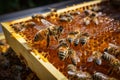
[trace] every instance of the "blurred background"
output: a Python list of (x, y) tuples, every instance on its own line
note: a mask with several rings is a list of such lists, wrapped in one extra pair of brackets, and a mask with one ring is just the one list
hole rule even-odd
[(21, 10), (23, 10), (36, 7), (45, 5), (49, 4), (56, 3), (63, 1), (68, 1), (66, 0), (0, 0), (0, 15), (8, 13), (15, 12)]

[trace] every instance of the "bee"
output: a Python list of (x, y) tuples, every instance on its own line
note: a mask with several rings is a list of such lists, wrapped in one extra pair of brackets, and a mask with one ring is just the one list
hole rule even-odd
[(109, 43), (109, 47), (105, 49), (105, 51), (117, 57), (118, 56), (120, 55), (120, 47), (115, 45), (111, 43)]
[(94, 61), (97, 65), (101, 65), (102, 63), (102, 53), (98, 51), (94, 51), (91, 56), (86, 60), (89, 62), (90, 62)]
[(59, 60), (64, 60), (69, 56), (68, 51), (69, 47), (65, 40), (63, 39), (59, 41), (59, 44), (57, 48), (58, 50), (58, 57), (61, 59)]
[(59, 20), (62, 22), (72, 22), (73, 18), (73, 16), (69, 13), (67, 14), (61, 15), (59, 16)]
[(108, 72), (108, 74), (111, 74), (114, 70), (115, 72), (117, 68), (117, 72), (120, 72), (120, 63), (119, 59), (115, 58), (116, 57), (106, 52), (104, 52), (104, 54), (102, 56), (103, 59), (109, 62), (111, 66), (113, 66), (113, 68), (111, 68)]
[(68, 73), (67, 71), (68, 75), (73, 76), (75, 76), (77, 71), (77, 67), (75, 65), (71, 64), (70, 63), (67, 67), (67, 69)]
[(75, 50), (71, 49), (68, 45), (66, 41), (66, 39), (61, 39), (59, 42), (59, 44), (57, 48), (58, 50), (58, 58), (59, 56), (60, 60), (64, 60), (69, 57), (70, 57), (71, 61), (73, 65), (77, 65), (77, 62), (81, 61), (80, 60), (77, 55)]
[(99, 23), (98, 19), (99, 18), (95, 17), (91, 20), (97, 25), (99, 24)]
[(78, 56), (77, 55), (76, 51), (72, 49), (69, 48), (68, 53), (71, 59), (71, 61), (73, 65), (77, 65), (78, 62), (80, 62), (80, 60)]
[(28, 22), (26, 22), (21, 25), (24, 27), (29, 27), (36, 26), (36, 23), (32, 21)]
[(78, 80), (92, 80), (92, 76), (87, 72), (83, 71), (85, 72), (81, 71), (78, 71), (76, 74), (76, 78), (77, 76)]
[[(41, 41), (45, 39), (47, 39), (47, 37), (50, 37), (48, 36), (49, 30), (48, 29), (42, 29), (37, 32), (35, 35), (35, 37), (34, 37), (34, 41), (39, 41), (39, 40)], [(48, 39), (50, 39), (48, 38)]]
[(32, 19), (35, 20), (39, 22), (41, 20), (39, 19), (44, 19), (46, 17), (41, 14), (34, 14), (33, 16), (32, 14)]
[(19, 24), (13, 24), (12, 27), (16, 32), (22, 31), (23, 29), (23, 27)]
[(100, 16), (100, 14), (94, 12), (92, 13), (87, 17), (91, 18), (88, 20), (93, 21), (97, 26), (99, 23), (98, 16)]
[(36, 25), (35, 22), (30, 21), (28, 22), (23, 22), (19, 24), (14, 24), (13, 23), (12, 28), (14, 28), (15, 31), (19, 32), (23, 31), (27, 28), (30, 27), (34, 27)]
[(80, 37), (80, 41), (79, 39), (80, 44), (84, 45), (89, 39), (89, 37), (85, 36)]
[(97, 17), (101, 15), (101, 14), (96, 13), (90, 10), (85, 10), (85, 14), (88, 16), (84, 18), (83, 19), (85, 25), (89, 25), (92, 20), (97, 26), (99, 23), (99, 21)]
[(46, 17), (41, 14), (34, 14), (33, 16), (32, 14), (32, 19), (44, 19)]
[(70, 32), (67, 37), (67, 41), (70, 43), (72, 43), (77, 35), (78, 34), (80, 33), (77, 31), (73, 31), (75, 32)]
[(76, 66), (72, 64), (69, 64), (67, 67), (68, 73), (67, 71), (68, 75), (75, 77), (77, 77), (78, 80), (91, 80), (92, 78), (90, 74), (88, 72), (78, 71)]
[(74, 12), (69, 13), (72, 15), (78, 15), (82, 14), (78, 11)]
[(88, 16), (92, 14), (92, 11), (90, 10), (84, 10), (85, 15)]
[(104, 52), (104, 54), (102, 56), (103, 59), (107, 61), (113, 66), (120, 66), (120, 62), (119, 59), (115, 58), (116, 57), (106, 52)]
[(93, 77), (93, 80), (117, 80), (114, 78), (108, 77), (108, 76), (100, 72), (95, 72), (92, 77)]
[(74, 46), (77, 46), (79, 43), (83, 45), (89, 40), (89, 37), (88, 33), (81, 33), (79, 32), (76, 36), (74, 40)]
[(34, 41), (39, 41), (40, 39), (40, 41), (44, 39), (46, 39), (47, 43), (46, 47), (48, 47), (50, 42), (50, 36), (53, 36), (57, 41), (59, 37), (63, 30), (63, 27), (61, 26), (57, 26), (51, 23), (44, 19), (41, 19), (41, 21), (46, 27), (47, 25), (47, 28), (39, 30), (35, 35), (34, 37)]
[(76, 46), (79, 44), (79, 43), (83, 45), (88, 41), (89, 37), (88, 33), (81, 33), (78, 31), (73, 31), (75, 32), (70, 32), (67, 37), (67, 41), (71, 44), (73, 41), (75, 47)]
[(89, 17), (85, 17), (84, 19), (83, 17), (83, 21), (86, 26), (90, 24), (91, 20)]

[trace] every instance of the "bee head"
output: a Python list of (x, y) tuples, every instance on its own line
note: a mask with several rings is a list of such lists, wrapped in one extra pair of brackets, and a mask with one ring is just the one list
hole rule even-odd
[(37, 33), (34, 37), (34, 41), (38, 41), (39, 39), (39, 37)]
[(61, 33), (63, 30), (63, 26), (59, 26), (58, 31)]

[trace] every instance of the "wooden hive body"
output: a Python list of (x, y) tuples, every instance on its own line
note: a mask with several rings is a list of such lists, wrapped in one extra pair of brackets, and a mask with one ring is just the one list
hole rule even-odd
[[(28, 17), (20, 19), (7, 22), (0, 23), (2, 24), (2, 28), (4, 32), (6, 39), (9, 45), (10, 45), (20, 58), (24, 60), (27, 65), (31, 68), (33, 72), (35, 72), (38, 77), (42, 80), (67, 80), (66, 76), (65, 76), (58, 70), (48, 61), (40, 54), (35, 50), (32, 50), (30, 46), (28, 45), (27, 44), (26, 40), (20, 35), (15, 32), (10, 26), (12, 24), (24, 21), (30, 20), (31, 18), (32, 17)], [(86, 7), (90, 8), (92, 7), (88, 7), (88, 6), (101, 3), (103, 1), (101, 0), (95, 0), (97, 1), (86, 2), (88, 3), (79, 4), (74, 6), (59, 10), (58, 11), (57, 13), (60, 14), (64, 12), (68, 12), (67, 11), (76, 9), (81, 7), (88, 8)], [(45, 16), (49, 14), (50, 13), (45, 13), (42, 15), (46, 15)]]

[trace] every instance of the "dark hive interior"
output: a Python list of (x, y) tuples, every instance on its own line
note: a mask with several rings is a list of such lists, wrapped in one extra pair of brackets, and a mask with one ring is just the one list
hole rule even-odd
[[(34, 38), (37, 32), (40, 30), (50, 27), (41, 22), (42, 17), (40, 17), (36, 19), (32, 19), (28, 21), (14, 24), (12, 24), (12, 26), (15, 30), (18, 33), (25, 38), (25, 39), (28, 43), (33, 49), (37, 49), (40, 52), (45, 52), (47, 53), (43, 55), (49, 60), (49, 62), (52, 64), (61, 72), (67, 77), (73, 79), (81, 79), (81, 77), (76, 75), (80, 71), (89, 73), (92, 77), (93, 74), (94, 76), (96, 72), (99, 72), (108, 76), (106, 80), (108, 80), (108, 77), (110, 77), (110, 79), (115, 78), (119, 80), (120, 78), (120, 47), (119, 49), (120, 43), (120, 8), (115, 8), (108, 3), (110, 2), (103, 2), (103, 3), (91, 5), (79, 8), (65, 12), (64, 12), (59, 15), (54, 11), (53, 11), (47, 16), (43, 18), (50, 23), (51, 23), (58, 26), (63, 26), (63, 30), (58, 39), (58, 40), (55, 39), (53, 35), (49, 35), (50, 43), (48, 47), (46, 47), (47, 41), (46, 39), (41, 40), (37, 41), (34, 41)], [(77, 72), (75, 74), (71, 75), (69, 75), (67, 67), (70, 64), (72, 64), (70, 57), (67, 57), (63, 60), (61, 60), (58, 56), (58, 50), (59, 40), (64, 38), (65, 39), (67, 38), (70, 32), (76, 32), (74, 31), (78, 31), (81, 33), (87, 33), (88, 36), (89, 34), (89, 38), (85, 43), (85, 44), (80, 43), (76, 46), (72, 43), (66, 42), (70, 48), (74, 50), (75, 51), (77, 56), (80, 61), (78, 61), (76, 65), (73, 64), (77, 69)], [(100, 58), (102, 60), (102, 64), (98, 59), (98, 62), (96, 61), (89, 62), (88, 60), (92, 54), (96, 51), (101, 53)], [(109, 51), (110, 44), (114, 44), (118, 51), (117, 55), (111, 54), (113, 53)], [(104, 59), (105, 50), (108, 54), (114, 56), (114, 59)], [(34, 24), (27, 24), (27, 26), (21, 27), (24, 26), (21, 24), (30, 23), (28, 22), (36, 23)], [(61, 16), (63, 16), (68, 19), (64, 19), (60, 20)], [(116, 60), (117, 58), (118, 62), (119, 63), (115, 65), (114, 63), (118, 63), (113, 60)], [(94, 77), (93, 79), (98, 80), (98, 78)], [(84, 80), (88, 80), (91, 78), (87, 79), (87, 78)], [(19, 29), (22, 27), (23, 29)], [(99, 79), (101, 80), (103, 80), (104, 79)], [(17, 28), (16, 26), (17, 24)], [(107, 48), (107, 52), (106, 50)]]

